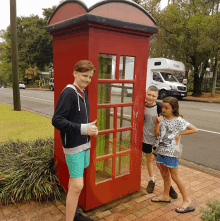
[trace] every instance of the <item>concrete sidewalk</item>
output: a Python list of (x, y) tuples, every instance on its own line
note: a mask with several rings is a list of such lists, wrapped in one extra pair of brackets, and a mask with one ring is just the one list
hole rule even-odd
[[(170, 203), (155, 203), (151, 202), (151, 198), (162, 195), (163, 189), (163, 181), (158, 170), (154, 164), (155, 172), (155, 176), (156, 184), (154, 194), (149, 194), (146, 192), (146, 188), (148, 181), (148, 174), (145, 166), (142, 167), (142, 171), (141, 190), (137, 192), (124, 197), (84, 213), (84, 215), (100, 221), (114, 221), (118, 220), (123, 221), (132, 221), (130, 220), (146, 221), (150, 220), (161, 221), (193, 220), (194, 221), (200, 220), (201, 213), (200, 215), (199, 207), (208, 208), (205, 202), (214, 198), (220, 201), (220, 177), (213, 176), (198, 170), (181, 165), (179, 167), (179, 171), (180, 177), (183, 181), (187, 190), (187, 192), (192, 201), (191, 205), (196, 206), (196, 211), (184, 214), (180, 214), (174, 211), (182, 202), (182, 197), (173, 181), (172, 185), (179, 195), (178, 199), (174, 200)], [(58, 201), (42, 203), (31, 201), (32, 202), (12, 204), (6, 206), (0, 206), (0, 221), (59, 221), (65, 221), (65, 206)]]
[(220, 103), (220, 98), (216, 97), (201, 97), (203, 96), (199, 97), (187, 96), (188, 97), (184, 97), (183, 100), (188, 101), (204, 102), (213, 103)]

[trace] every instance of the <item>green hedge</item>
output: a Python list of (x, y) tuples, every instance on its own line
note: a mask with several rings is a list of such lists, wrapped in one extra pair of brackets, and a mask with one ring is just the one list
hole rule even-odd
[(219, 221), (220, 219), (220, 202), (218, 200), (214, 199), (211, 200), (207, 202), (206, 201), (206, 205), (208, 205), (209, 209), (199, 208), (200, 211), (202, 215), (201, 218), (204, 221)]
[(55, 168), (53, 160), (53, 156), (54, 144), (53, 138), (48, 139), (38, 139), (32, 142), (24, 142), (20, 141), (16, 142), (11, 141), (1, 144), (0, 145), (0, 204), (7, 204), (11, 202), (34, 200), (40, 201), (56, 199), (60, 200), (62, 188), (58, 179), (55, 174)]

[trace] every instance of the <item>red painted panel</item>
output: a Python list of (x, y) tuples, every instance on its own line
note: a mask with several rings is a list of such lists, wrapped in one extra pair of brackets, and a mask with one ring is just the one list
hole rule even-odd
[[(53, 44), (53, 48), (54, 70), (54, 106), (55, 108), (60, 94), (67, 84), (73, 84), (74, 80), (73, 74), (73, 70), (76, 63), (80, 60), (88, 59), (88, 33), (88, 32), (75, 33), (60, 37), (54, 37)], [(58, 171), (62, 186), (68, 191), (68, 185), (69, 175), (62, 147), (60, 136), (60, 132), (55, 129), (55, 145), (54, 149), (55, 151), (55, 162), (57, 158), (59, 160), (58, 167)]]
[(117, 2), (110, 2), (95, 8), (88, 13), (98, 15), (104, 17), (115, 19), (123, 21), (131, 22), (139, 24), (148, 25), (156, 27), (156, 26), (152, 20), (142, 11), (139, 9), (134, 7), (134, 6), (126, 4), (127, 3)]
[(50, 21), (49, 25), (52, 25), (69, 19), (80, 16), (81, 15), (86, 14), (87, 12), (82, 6), (76, 3), (68, 3), (59, 8), (55, 13)]
[[(91, 159), (90, 166), (85, 171), (85, 185), (84, 192), (85, 190), (86, 200), (80, 197), (79, 203), (85, 210), (89, 210), (93, 208), (138, 190), (140, 189), (141, 173), (142, 140), (144, 108), (144, 101), (145, 95), (147, 63), (148, 53), (149, 39), (143, 36), (139, 36), (106, 30), (103, 30), (94, 28), (90, 28), (89, 37), (89, 58), (98, 68), (98, 59), (99, 53), (110, 54), (117, 54), (117, 56), (123, 55), (128, 56), (135, 56), (135, 71), (136, 77), (134, 85), (133, 114), (133, 123), (131, 147), (131, 152), (130, 156), (131, 160), (130, 167), (130, 174), (124, 175), (101, 183), (95, 184), (96, 168), (96, 138), (92, 138)], [(98, 104), (97, 106), (98, 78), (98, 73), (95, 73), (93, 82), (88, 87), (88, 94), (91, 108), (90, 111), (90, 118), (95, 119), (97, 118), (97, 112)], [(117, 154), (113, 152), (113, 163)], [(114, 105), (117, 109), (118, 104)], [(113, 142), (116, 142), (115, 138)]]
[[(63, 31), (63, 36), (54, 36), (53, 44), (54, 48), (54, 66), (55, 100), (55, 107), (60, 93), (67, 84), (72, 84), (74, 80), (72, 74), (75, 63), (83, 59), (88, 59), (94, 64), (97, 70), (94, 74), (91, 82), (87, 89), (90, 105), (90, 120), (93, 121), (97, 118), (97, 108), (102, 106), (97, 105), (98, 94), (98, 81), (98, 62), (100, 53), (109, 54), (113, 54), (119, 56), (135, 56), (135, 73), (136, 77), (134, 81), (133, 102), (128, 104), (133, 107), (132, 128), (126, 128), (132, 130), (131, 134), (130, 167), (130, 173), (119, 177), (114, 178), (114, 170), (110, 180), (97, 184), (95, 183), (96, 175), (96, 162), (100, 159), (96, 159), (96, 138), (91, 137), (91, 155), (90, 166), (86, 169), (84, 174), (85, 184), (79, 199), (79, 204), (83, 209), (88, 210), (138, 190), (140, 189), (141, 173), (143, 121), (144, 111), (144, 102), (146, 86), (146, 77), (149, 41), (146, 36), (138, 36), (134, 30), (134, 34), (128, 33), (98, 28), (98, 24), (94, 29), (91, 25), (89, 31), (82, 29), (68, 34)], [(65, 161), (61, 143), (59, 131), (55, 130), (55, 160), (59, 159), (58, 169), (59, 175), (61, 179), (61, 183), (67, 192), (69, 175)], [(114, 135), (113, 140), (114, 145), (116, 145), (116, 129), (113, 130)], [(115, 161), (115, 157), (123, 153), (118, 154), (114, 150), (113, 157), (113, 164)], [(118, 104), (112, 105), (117, 111)], [(119, 67), (117, 63), (116, 67)]]

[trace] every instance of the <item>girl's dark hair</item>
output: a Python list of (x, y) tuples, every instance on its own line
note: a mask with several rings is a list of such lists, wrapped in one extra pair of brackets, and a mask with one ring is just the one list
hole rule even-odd
[(179, 114), (179, 108), (178, 99), (174, 97), (167, 97), (163, 99), (164, 104), (165, 103), (169, 103), (171, 105), (173, 112), (174, 116), (179, 116), (183, 117)]

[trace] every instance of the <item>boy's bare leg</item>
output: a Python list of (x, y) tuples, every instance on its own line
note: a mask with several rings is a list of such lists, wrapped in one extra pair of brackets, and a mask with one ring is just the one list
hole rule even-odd
[(83, 177), (76, 178), (70, 177), (69, 182), (69, 187), (66, 200), (66, 221), (73, 221), (75, 214), (79, 196), (83, 187)]
[(179, 189), (181, 194), (183, 198), (183, 202), (181, 206), (181, 207), (185, 207), (190, 206), (188, 205), (192, 202), (191, 201), (187, 195), (186, 190), (184, 185), (180, 179), (178, 173), (178, 168), (169, 168), (171, 176), (173, 180), (176, 184), (178, 188)]
[(153, 171), (153, 154), (151, 153), (145, 153), (146, 161), (147, 168), (149, 176), (149, 177), (153, 177), (154, 176)]

